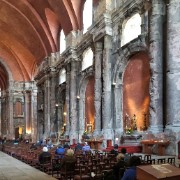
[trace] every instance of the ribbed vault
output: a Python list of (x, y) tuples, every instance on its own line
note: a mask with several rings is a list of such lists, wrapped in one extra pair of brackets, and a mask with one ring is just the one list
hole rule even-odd
[[(28, 81), (33, 80), (35, 69), (40, 62), (47, 56), (51, 53), (59, 51), (59, 35), (62, 28), (66, 36), (70, 31), (75, 30), (82, 29), (82, 15), (84, 0), (1, 0), (0, 3), (0, 57), (4, 62), (12, 73), (13, 79), (17, 81)], [(1, 69), (0, 73), (1, 81), (7, 80), (5, 73)]]

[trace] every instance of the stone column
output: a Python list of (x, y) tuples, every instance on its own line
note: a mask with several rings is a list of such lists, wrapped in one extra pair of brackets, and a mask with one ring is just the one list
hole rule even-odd
[(50, 128), (50, 136), (55, 137), (56, 137), (57, 133), (56, 127), (54, 126), (57, 126), (57, 121), (56, 117), (58, 106), (56, 108), (56, 95), (55, 91), (56, 93), (55, 87), (56, 89), (56, 82), (55, 69), (53, 69), (55, 68), (51, 69), (50, 76), (51, 76), (50, 85), (51, 83), (50, 89), (50, 93), (51, 91), (50, 96), (50, 125), (51, 123)]
[(103, 55), (102, 49), (103, 45), (102, 42), (96, 42), (95, 47), (95, 91), (94, 89), (95, 95), (94, 101), (95, 105), (95, 125), (94, 136), (100, 135), (101, 131), (101, 124), (102, 118), (101, 120), (102, 114), (101, 108), (102, 96), (102, 64), (103, 58), (102, 53)]
[(164, 5), (163, 0), (153, 0), (152, 3), (152, 10), (150, 30), (150, 53), (151, 57), (150, 64), (151, 71), (150, 90), (151, 101), (150, 104), (150, 125), (149, 130), (156, 133), (161, 132), (162, 132), (163, 128), (163, 36), (162, 38), (163, 32), (163, 25)]
[(118, 84), (114, 84), (113, 88), (113, 92), (114, 96), (113, 95), (114, 105), (114, 110), (113, 112), (114, 122), (115, 138), (119, 138), (120, 141), (121, 136), (123, 133), (123, 123), (122, 106), (122, 80), (119, 80)]
[[(112, 48), (112, 43), (111, 36), (107, 35), (104, 38), (104, 45), (103, 62), (103, 92), (102, 109), (103, 127), (103, 132), (104, 138), (105, 140), (110, 139), (114, 139), (114, 133), (112, 128), (113, 122), (113, 120), (111, 114), (111, 88), (112, 84), (111, 79), (111, 66), (112, 58), (111, 60)], [(107, 146), (106, 141), (104, 141), (105, 148)]]
[(167, 113), (166, 117), (168, 124), (172, 124), (173, 126), (173, 131), (178, 131), (179, 133), (180, 123), (180, 105), (179, 107), (180, 101), (180, 49), (179, 45), (180, 39), (180, 32), (179, 34), (180, 26), (180, 18), (179, 14), (180, 10), (180, 1), (178, 0), (171, 0), (169, 1), (168, 12), (168, 23), (167, 28), (168, 26), (167, 33), (167, 70), (166, 77), (167, 81), (166, 87), (167, 85), (166, 103)]
[(166, 120), (167, 124), (166, 129), (166, 134), (171, 138), (169, 138), (171, 142), (169, 146), (168, 147), (169, 152), (173, 155), (178, 155), (178, 148), (177, 144), (180, 138), (180, 105), (179, 107), (180, 101), (180, 55), (179, 46), (180, 36), (179, 32), (180, 26), (180, 18), (179, 14), (180, 10), (180, 1), (178, 0), (169, 0), (169, 2), (167, 12), (168, 13), (167, 18), (168, 16), (167, 23), (167, 54), (166, 75)]
[(25, 122), (26, 128), (25, 129), (26, 133), (30, 133), (31, 131), (31, 92), (29, 91), (25, 91), (25, 95), (24, 93), (25, 99)]
[(77, 108), (77, 61), (76, 61), (73, 59), (71, 59), (71, 63), (70, 80), (70, 140), (72, 141), (73, 139), (78, 140), (78, 125)]
[(50, 84), (49, 75), (46, 75), (46, 77), (44, 89), (44, 124), (45, 128), (44, 137), (45, 138), (49, 137), (50, 133), (50, 126), (51, 128), (50, 121)]
[(8, 109), (7, 113), (8, 111), (8, 115), (7, 118), (8, 116), (7, 122), (8, 120), (8, 126), (7, 128), (9, 129), (8, 132), (9, 130), (8, 134), (10, 135), (8, 135), (10, 139), (13, 139), (15, 135), (14, 132), (14, 128), (13, 113), (13, 91), (11, 90), (9, 90), (9, 92), (7, 96), (8, 102), (7, 101), (8, 105), (7, 107)]
[(67, 108), (66, 115), (66, 128), (65, 135), (69, 135), (70, 131), (70, 64), (67, 64), (66, 69), (66, 110)]
[(2, 134), (2, 136), (6, 135), (6, 113), (4, 113), (4, 112), (7, 112), (5, 111), (6, 107), (5, 107), (6, 101), (5, 101), (5, 95), (4, 95), (4, 91), (2, 91), (2, 95), (1, 95), (1, 112), (3, 112), (3, 113), (1, 113), (1, 125), (2, 127), (1, 127), (1, 134)]
[(32, 142), (37, 142), (35, 141), (39, 140), (37, 136), (37, 132), (38, 128), (36, 127), (38, 127), (37, 122), (37, 89), (34, 88), (31, 93), (31, 130), (32, 138)]

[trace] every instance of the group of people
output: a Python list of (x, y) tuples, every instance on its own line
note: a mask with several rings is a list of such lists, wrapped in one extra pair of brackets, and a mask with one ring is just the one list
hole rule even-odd
[[(61, 164), (56, 164), (55, 167), (61, 170), (65, 170), (65, 166), (66, 162), (70, 162), (75, 164), (76, 163), (76, 159), (74, 155), (74, 152), (77, 151), (75, 152), (80, 151), (81, 151), (85, 153), (86, 152), (91, 150), (90, 147), (86, 141), (83, 145), (79, 143), (76, 145), (75, 149), (75, 151), (72, 149), (70, 147), (68, 144), (63, 145), (65, 146), (59, 145), (55, 151), (55, 158), (59, 159), (60, 158), (62, 159), (60, 163)], [(49, 150), (47, 146), (44, 146), (42, 150), (42, 153), (40, 153), (39, 158), (39, 163), (42, 164), (47, 163), (46, 161), (48, 158), (48, 156), (50, 160), (51, 158), (51, 153), (47, 150)]]
[[(115, 155), (117, 159), (117, 163), (113, 166), (112, 172), (108, 174), (105, 176), (105, 180), (130, 180), (135, 180), (136, 176), (136, 166), (140, 165), (141, 163), (141, 159), (137, 156), (131, 156), (127, 153), (125, 148), (122, 148), (120, 152), (118, 150), (118, 146), (119, 145), (115, 144), (113, 149), (110, 152), (110, 154), (114, 154)], [(57, 158), (62, 158), (61, 167), (62, 168), (66, 161), (76, 161), (75, 157), (72, 155), (74, 155), (74, 151), (76, 152), (80, 151), (84, 153), (91, 151), (90, 147), (86, 141), (83, 145), (79, 143), (76, 145), (75, 150), (72, 150), (69, 145), (65, 144), (64, 147), (61, 145), (59, 145), (55, 151), (55, 155), (59, 157)], [(51, 156), (51, 155), (48, 151), (48, 147), (44, 146), (43, 148), (43, 152), (39, 155), (39, 162), (42, 163), (43, 163), (43, 157)]]
[[(72, 149), (69, 148), (71, 147), (67, 144), (66, 144), (63, 146), (60, 144), (55, 151), (55, 157), (60, 158), (64, 158), (67, 153), (69, 154), (70, 153), (69, 149), (71, 150), (71, 154), (72, 154), (72, 150), (74, 152)], [(78, 143), (75, 148), (75, 152), (81, 151), (84, 153), (89, 152), (87, 151), (91, 151), (91, 149), (87, 142), (83, 143), (85, 144)], [(48, 151), (49, 148), (46, 146), (43, 147), (43, 151), (39, 156), (39, 162), (42, 163), (43, 163), (43, 158), (48, 156), (52, 156), (51, 155)], [(36, 148), (35, 144), (34, 144), (30, 147), (32, 148)]]
[(117, 144), (115, 144), (113, 149), (110, 152), (110, 154), (114, 154), (116, 156), (117, 162), (113, 167), (113, 168), (112, 172), (108, 172), (110, 173), (106, 175), (105, 180), (124, 180), (135, 180), (136, 178), (136, 166), (139, 166), (141, 163), (141, 159), (137, 156), (130, 156), (127, 152), (125, 148), (121, 148), (121, 149), (120, 153), (118, 149), (119, 148)]

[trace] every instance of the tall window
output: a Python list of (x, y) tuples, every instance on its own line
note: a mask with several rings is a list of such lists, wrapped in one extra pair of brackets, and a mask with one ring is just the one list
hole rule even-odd
[(91, 48), (87, 49), (83, 54), (82, 69), (83, 70), (93, 65), (93, 53), (91, 49)]
[(65, 36), (63, 30), (61, 30), (60, 37), (60, 54), (66, 49), (66, 45)]
[(84, 3), (83, 18), (83, 33), (86, 33), (88, 28), (92, 25), (92, 0), (86, 0), (85, 5)]
[(122, 35), (121, 46), (125, 45), (126, 44), (132, 40), (138, 37), (139, 34), (140, 36), (141, 32), (141, 18), (139, 14), (135, 14), (135, 15), (131, 17), (128, 21), (124, 23), (123, 28)]
[(64, 69), (62, 69), (59, 74), (59, 84), (61, 84), (65, 82), (66, 80), (66, 70)]

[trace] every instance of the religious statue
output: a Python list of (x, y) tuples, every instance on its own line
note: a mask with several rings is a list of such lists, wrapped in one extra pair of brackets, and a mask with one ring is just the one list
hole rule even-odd
[(136, 119), (137, 119), (135, 113), (132, 118), (132, 128), (133, 130), (137, 130), (137, 126)]
[(131, 134), (132, 133), (131, 120), (128, 114), (126, 112), (125, 121), (125, 125), (126, 123), (125, 130), (126, 135), (127, 134)]
[(144, 123), (143, 127), (143, 131), (147, 130), (146, 121), (147, 121), (146, 117), (147, 115), (148, 114), (144, 113), (144, 119), (143, 123)]

